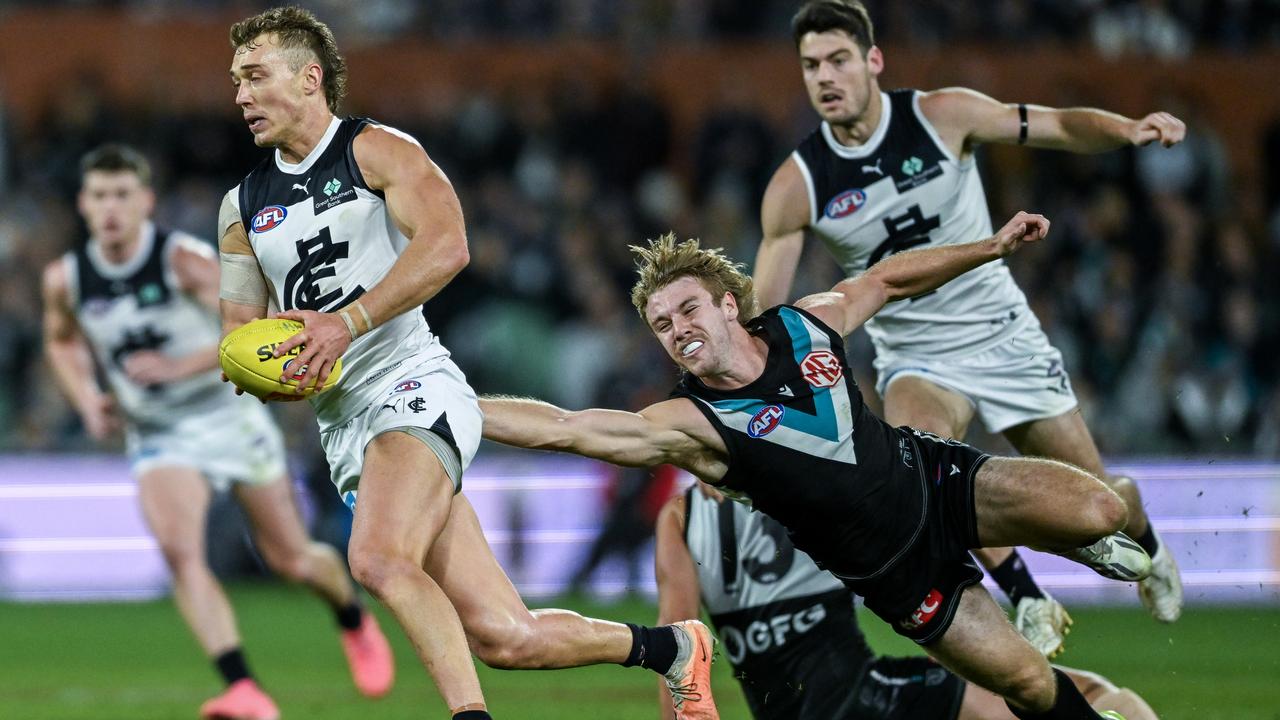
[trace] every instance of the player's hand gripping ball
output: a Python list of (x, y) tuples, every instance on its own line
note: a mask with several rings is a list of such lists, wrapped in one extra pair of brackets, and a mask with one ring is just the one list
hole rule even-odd
[[(274, 349), (304, 328), (301, 322), (283, 319), (262, 319), (249, 322), (228, 334), (219, 345), (219, 359), (222, 370), (229, 380), (240, 389), (263, 400), (286, 400), (297, 399), (314, 394), (314, 385), (299, 393), (297, 382), (305, 372), (306, 366), (294, 367), (296, 357), (306, 346), (301, 344), (282, 357), (274, 357)], [(342, 362), (340, 357), (335, 363), (326, 383), (326, 388), (334, 386), (341, 374)], [(291, 378), (286, 384), (279, 381), (282, 375)]]

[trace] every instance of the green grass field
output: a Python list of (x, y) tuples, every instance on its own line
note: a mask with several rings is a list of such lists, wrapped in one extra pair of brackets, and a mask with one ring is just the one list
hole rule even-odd
[[(28, 720), (166, 720), (195, 717), (199, 703), (219, 690), (218, 679), (187, 632), (170, 601), (131, 604), (51, 605), (0, 604), (0, 717)], [(1191, 609), (1176, 626), (1160, 627), (1139, 610), (1073, 610), (1076, 623), (1063, 663), (1098, 671), (1143, 694), (1164, 719), (1280, 720), (1280, 608)], [(280, 705), (285, 718), (316, 720), (443, 718), (448, 714), (396, 625), (382, 612), (383, 625), (391, 635), (399, 663), (397, 686), (387, 698), (373, 702), (360, 699), (349, 682), (330, 616), (322, 604), (299, 591), (270, 584), (232, 587), (249, 659), (259, 677)], [(548, 672), (493, 671), (482, 667), (480, 676), (494, 717), (519, 720), (655, 719), (656, 680), (647, 670), (604, 667)], [(654, 607), (640, 601), (605, 606), (576, 604), (574, 609), (611, 619), (646, 622), (655, 617)], [(747, 717), (743, 702), (724, 661), (717, 663), (716, 694), (724, 718)], [(865, 623), (873, 645), (882, 652), (909, 653), (915, 650), (873, 618)]]

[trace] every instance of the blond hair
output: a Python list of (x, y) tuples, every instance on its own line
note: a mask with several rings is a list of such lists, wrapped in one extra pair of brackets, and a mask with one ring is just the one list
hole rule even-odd
[(678, 243), (674, 233), (667, 233), (655, 240), (648, 240), (648, 247), (630, 246), (632, 253), (636, 255), (638, 278), (631, 291), (631, 300), (642, 319), (648, 322), (645, 311), (649, 299), (653, 293), (683, 277), (693, 277), (711, 294), (714, 303), (718, 306), (726, 291), (734, 296), (739, 312), (738, 321), (744, 324), (756, 315), (756, 302), (753, 281), (745, 272), (745, 266), (726, 257), (720, 248), (703, 249), (698, 239), (689, 239)]
[(264, 35), (274, 35), (278, 46), (288, 53), (290, 70), (295, 73), (313, 57), (322, 69), (325, 98), (330, 111), (336, 115), (346, 93), (347, 65), (338, 50), (335, 38), (329, 27), (308, 10), (294, 6), (273, 8), (234, 24), (229, 32), (232, 49), (255, 48), (254, 40)]

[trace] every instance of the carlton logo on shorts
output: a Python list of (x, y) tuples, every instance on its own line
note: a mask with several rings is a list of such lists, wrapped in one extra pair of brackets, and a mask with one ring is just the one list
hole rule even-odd
[(824, 210), (825, 215), (832, 219), (839, 219), (851, 215), (863, 206), (866, 202), (866, 193), (861, 189), (851, 189), (843, 192), (831, 199)]
[(838, 359), (832, 352), (825, 350), (819, 350), (808, 353), (800, 363), (800, 368), (804, 378), (809, 385), (819, 388), (828, 388), (834, 385), (841, 379), (843, 372)]
[(769, 405), (758, 411), (752, 418), (748, 425), (747, 430), (750, 437), (759, 438), (769, 434), (778, 427), (785, 411), (783, 407), (778, 405)]
[(907, 618), (899, 622), (900, 627), (909, 631), (915, 630), (931, 621), (941, 606), (944, 596), (936, 589), (931, 589), (918, 608), (911, 613)]
[(272, 205), (264, 208), (255, 215), (252, 221), (252, 230), (257, 233), (264, 233), (276, 227), (282, 223), (287, 215), (287, 209), (279, 205)]

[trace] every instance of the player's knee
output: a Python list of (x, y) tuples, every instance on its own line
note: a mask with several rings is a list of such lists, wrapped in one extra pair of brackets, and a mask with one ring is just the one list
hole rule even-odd
[(1090, 525), (1090, 534), (1100, 537), (1118, 532), (1126, 526), (1128, 521), (1128, 508), (1125, 502), (1114, 492), (1101, 487), (1091, 494), (1087, 505)]
[(477, 657), (489, 667), (497, 669), (535, 669), (540, 667), (536, 631), (531, 622), (523, 622), (517, 618), (505, 617), (494, 614), (487, 615), (469, 624), (466, 629), (473, 650)]
[(277, 575), (289, 582), (298, 583), (305, 582), (309, 575), (309, 561), (306, 553), (299, 551), (284, 551), (276, 550), (271, 552), (263, 552), (264, 559), (269, 569)]
[(193, 543), (166, 543), (162, 542), (159, 547), (162, 555), (167, 565), (175, 576), (181, 576), (189, 572), (202, 570), (205, 566), (205, 559), (200, 547)]
[(1046, 662), (1024, 666), (1007, 674), (999, 684), (998, 692), (1007, 699), (1022, 707), (1035, 712), (1046, 712), (1053, 706), (1055, 699), (1056, 679)]
[(394, 553), (375, 548), (358, 547), (353, 543), (348, 552), (348, 559), (353, 579), (384, 603), (394, 600), (412, 580), (411, 575), (423, 572), (417, 565), (407, 558)]

